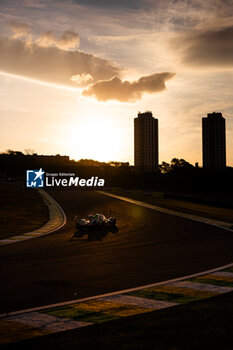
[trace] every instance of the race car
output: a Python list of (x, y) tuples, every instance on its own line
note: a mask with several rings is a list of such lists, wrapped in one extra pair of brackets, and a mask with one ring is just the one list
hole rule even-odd
[(111, 217), (107, 218), (102, 214), (101, 214), (95, 213), (97, 214), (91, 214), (86, 218), (79, 219), (78, 217), (75, 218), (75, 222), (76, 228), (78, 232), (88, 231), (95, 230), (104, 230), (111, 229), (116, 227), (116, 219), (115, 217)]

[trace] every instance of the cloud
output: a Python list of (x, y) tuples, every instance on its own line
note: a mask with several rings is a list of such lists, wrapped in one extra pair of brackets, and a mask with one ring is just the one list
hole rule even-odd
[(123, 42), (127, 42), (135, 38), (137, 38), (137, 36), (133, 35), (126, 35), (106, 36), (93, 36), (95, 35), (88, 37), (88, 41), (93, 42), (97, 44), (103, 44), (105, 45), (110, 43)]
[(25, 41), (0, 36), (0, 50), (1, 54), (0, 65), (0, 71), (32, 78), (48, 82), (69, 86), (77, 86), (75, 81), (70, 79), (75, 75), (90, 74), (93, 78), (93, 82), (103, 79), (109, 79), (116, 75), (120, 75), (121, 70), (110, 61), (96, 57), (96, 56), (79, 51), (64, 51), (57, 47), (41, 47), (33, 41), (29, 47)]
[(183, 63), (190, 66), (213, 66), (222, 68), (229, 67), (233, 67), (233, 26), (219, 29), (204, 31), (199, 31), (186, 33), (174, 39), (170, 42), (170, 46), (178, 53), (182, 62)]
[(98, 101), (102, 101), (115, 100), (122, 102), (134, 102), (141, 99), (143, 93), (152, 93), (161, 92), (166, 89), (165, 82), (166, 81), (174, 77), (175, 73), (164, 72), (162, 73), (156, 73), (148, 76), (142, 77), (135, 81), (131, 82), (127, 81), (123, 81), (118, 77), (116, 76), (108, 80), (102, 80), (90, 85), (87, 89), (82, 92), (82, 95), (86, 97), (95, 97)]
[(72, 29), (66, 31), (62, 34), (60, 38), (56, 38), (53, 31), (49, 30), (39, 35), (39, 36), (31, 33), (31, 26), (23, 22), (11, 21), (10, 25), (9, 25), (14, 34), (13, 34), (12, 38), (16, 39), (20, 38), (24, 38), (26, 44), (29, 46), (33, 44), (34, 41), (38, 46), (45, 47), (56, 47), (62, 50), (74, 50), (78, 49), (80, 43), (80, 39), (78, 34)]
[(82, 75), (78, 74), (77, 74), (71, 77), (71, 80), (77, 84), (79, 86), (84, 86), (88, 84), (93, 81), (93, 77), (89, 74), (85, 73), (80, 74)]
[(77, 33), (71, 29), (69, 30), (64, 32), (62, 36), (61, 37), (57, 39), (54, 34), (51, 30), (41, 34), (36, 41), (36, 44), (42, 47), (52, 47), (50, 46), (56, 47), (63, 50), (67, 50), (76, 49), (79, 47), (80, 39), (78, 33)]
[(112, 9), (119, 8), (136, 9), (140, 8), (144, 5), (145, 1), (146, 0), (110, 0), (112, 1), (106, 0), (97, 0), (99, 1), (93, 0), (72, 0), (72, 2), (73, 2), (80, 5), (90, 6), (104, 8), (108, 8)]
[(47, 5), (52, 1), (50, 0), (23, 0), (23, 6), (26, 7), (40, 9), (46, 7), (46, 5)]
[(13, 32), (14, 33), (13, 38), (19, 38), (26, 35), (30, 32), (31, 28), (31, 26), (23, 22), (18, 22), (13, 20), (13, 21), (10, 22), (10, 28)]
[[(72, 29), (65, 31), (61, 36), (57, 36), (53, 30), (49, 30), (39, 34), (33, 33), (31, 28), (28, 24), (21, 22), (13, 22), (11, 28), (17, 36), (9, 38), (5, 36), (0, 36), (0, 47), (1, 53), (0, 70), (7, 73), (15, 74), (52, 83), (68, 86), (87, 88), (83, 91), (83, 96), (94, 96), (98, 101), (116, 100), (124, 102), (133, 102), (140, 99), (144, 93), (152, 93), (166, 90), (165, 81), (173, 77), (174, 73), (159, 73), (140, 78), (136, 81), (122, 81), (121, 78), (122, 69), (116, 66), (112, 61), (100, 58), (94, 55), (88, 54), (77, 49), (79, 45), (79, 35)], [(109, 35), (106, 40), (112, 42), (129, 40), (132, 36), (125, 38), (122, 35), (114, 36)]]

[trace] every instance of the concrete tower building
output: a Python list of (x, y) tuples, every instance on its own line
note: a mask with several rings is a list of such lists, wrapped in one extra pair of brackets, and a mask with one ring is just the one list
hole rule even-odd
[(203, 149), (203, 168), (208, 171), (224, 171), (226, 167), (226, 141), (225, 120), (222, 116), (222, 113), (213, 112), (208, 114), (206, 118), (202, 118), (202, 133), (203, 145), (202, 143)]
[(143, 113), (138, 113), (138, 117), (134, 119), (134, 160), (135, 170), (137, 174), (149, 172), (156, 172), (158, 169), (158, 119), (156, 119), (152, 116), (152, 112), (147, 112)]

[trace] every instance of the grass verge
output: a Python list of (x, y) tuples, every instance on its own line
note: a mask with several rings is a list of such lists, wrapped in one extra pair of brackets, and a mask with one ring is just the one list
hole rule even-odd
[(232, 331), (233, 319), (233, 292), (226, 294), (217, 296), (204, 300), (181, 305), (170, 308), (110, 321), (106, 323), (102, 323), (78, 329), (26, 340), (6, 345), (1, 348), (8, 349), (41, 349), (45, 350), (50, 349), (83, 349), (87, 350), (92, 349), (109, 349), (113, 350), (118, 349), (153, 349), (166, 350), (219, 349), (228, 350), (232, 349), (233, 335)]
[(0, 230), (0, 239), (8, 238), (13, 236), (18, 235), (32, 231), (37, 229), (44, 225), (49, 219), (48, 209), (38, 192), (34, 189), (27, 188), (23, 187), (22, 183), (14, 182), (13, 183), (4, 181), (0, 183), (0, 223), (1, 221)]

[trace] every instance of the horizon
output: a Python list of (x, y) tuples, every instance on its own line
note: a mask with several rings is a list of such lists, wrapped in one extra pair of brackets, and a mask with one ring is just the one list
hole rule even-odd
[[(115, 166), (114, 163), (126, 164), (130, 167), (135, 167), (135, 165), (130, 163), (126, 161), (126, 162), (118, 160), (101, 161), (97, 159), (85, 158), (76, 159), (72, 159), (66, 154), (39, 154), (35, 152), (36, 153), (27, 153), (25, 152), (29, 150), (20, 151), (9, 149), (4, 151), (6, 152), (0, 152), (0, 155), (10, 155), (10, 152), (15, 153), (20, 153), (24, 156), (39, 157), (69, 157), (68, 161), (77, 163), (83, 161), (90, 161), (96, 163), (105, 164), (111, 166)], [(173, 160), (176, 159), (187, 162), (184, 158), (180, 158), (174, 157), (172, 159), (168, 161), (163, 161), (165, 160), (160, 161), (158, 165), (160, 166), (164, 163), (166, 163), (170, 165)], [(203, 165), (202, 167), (198, 162), (192, 163), (188, 162), (188, 164), (189, 164), (196, 168), (197, 167), (201, 169), (203, 169)], [(225, 167), (229, 168), (233, 168), (233, 167), (228, 165)], [(17, 154), (13, 156), (20, 156)], [(31, 150), (29, 151), (33, 151), (35, 150)], [(98, 164), (95, 166), (99, 166)]]

